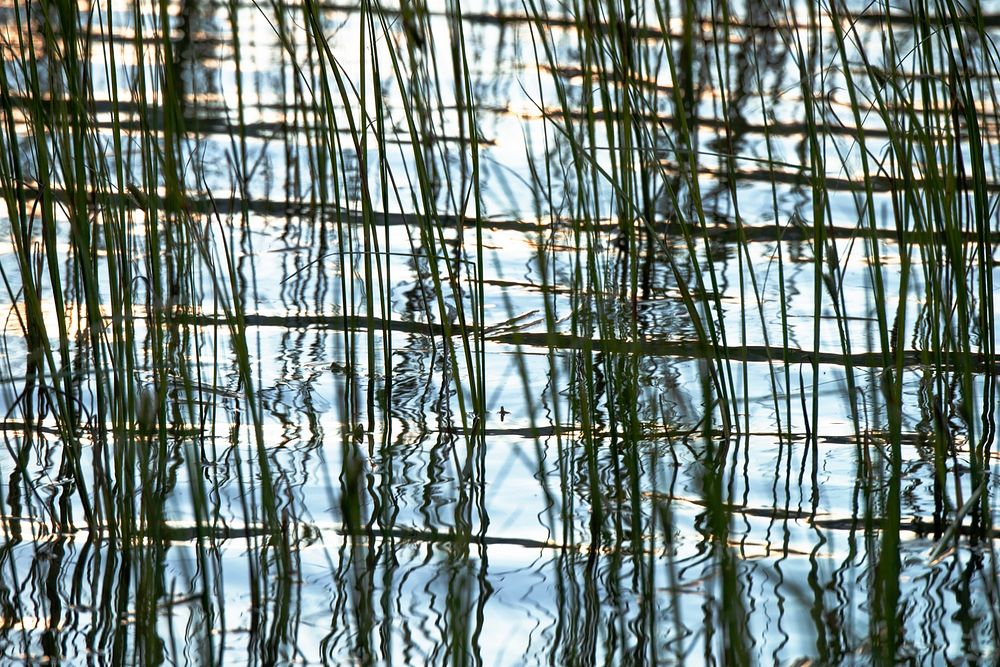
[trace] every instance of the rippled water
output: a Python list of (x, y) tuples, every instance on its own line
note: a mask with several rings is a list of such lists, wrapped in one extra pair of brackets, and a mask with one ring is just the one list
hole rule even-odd
[[(993, 332), (974, 324), (971, 339), (957, 340), (959, 311), (992, 312), (976, 290), (995, 269), (995, 81), (973, 76), (982, 120), (990, 227), (948, 239), (905, 202), (927, 184), (899, 182), (890, 133), (870, 97), (859, 102), (873, 177), (866, 191), (857, 130), (828, 10), (769, 1), (721, 7), (631, 5), (630, 29), (615, 26), (624, 8), (482, 2), (396, 7), (233, 3), (82, 4), (62, 17), (51, 7), (3, 4), (4, 52), (34, 53), (43, 91), (33, 91), (17, 58), (5, 59), (4, 138), (23, 142), (23, 180), (40, 208), (53, 193), (58, 227), (28, 230), (56, 376), (35, 354), (9, 207), (1, 260), (5, 281), (5, 449), (0, 455), (4, 528), (0, 550), (0, 652), (4, 662), (282, 664), (874, 663), (893, 633), (897, 659), (922, 665), (996, 660), (998, 603), (992, 533)], [(107, 166), (114, 197), (86, 202), (94, 231), (114, 212), (124, 221), (132, 352), (111, 344), (120, 290), (104, 263), (96, 268), (103, 308), (96, 316), (83, 306), (70, 186), (58, 167), (42, 170), (30, 125), (31, 99), (64, 99), (57, 74), (68, 56), (41, 37), (47, 27), (62, 35), (69, 15), (76, 17), (87, 86), (86, 134), (102, 154), (88, 156), (88, 174)], [(881, 67), (886, 31), (878, 7), (858, 5), (851, 67)], [(141, 402), (117, 407), (117, 388), (129, 383), (167, 406), (144, 431)], [(882, 325), (902, 368), (900, 406), (888, 401)], [(915, 51), (935, 40), (899, 18), (896, 37)], [(804, 71), (824, 104), (820, 121), (806, 117)], [(901, 91), (919, 85), (908, 51), (897, 56)], [(623, 83), (614, 34), (629, 45), (631, 81)], [(122, 516), (87, 515), (104, 490)], [(57, 405), (61, 396), (76, 416), (72, 447)], [(94, 232), (97, 263), (110, 256), (111, 232)], [(125, 536), (129, 505), (153, 526)], [(184, 202), (171, 202), (171, 177), (183, 184)], [(71, 143), (55, 134), (44, 139), (57, 152)], [(684, 123), (676, 112), (677, 89), (689, 107)], [(62, 267), (62, 289), (53, 289), (51, 265)], [(717, 346), (698, 339), (711, 320)], [(995, 36), (996, 15), (986, 10), (986, 35)], [(108, 348), (95, 358), (93, 334)]]

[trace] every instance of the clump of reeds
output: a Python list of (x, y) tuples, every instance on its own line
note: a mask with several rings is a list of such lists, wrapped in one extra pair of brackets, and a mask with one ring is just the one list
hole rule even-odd
[[(760, 659), (749, 622), (755, 603), (733, 516), (738, 460), (747, 460), (761, 403), (780, 449), (774, 481), (799, 488), (811, 521), (827, 501), (819, 480), (828, 377), (836, 383), (851, 427), (856, 472), (851, 543), (863, 543), (868, 617), (861, 638), (825, 619), (832, 601), (814, 580), (810, 608), (818, 660), (834, 663), (862, 650), (884, 663), (903, 658), (902, 532), (907, 486), (903, 441), (917, 431), (933, 472), (935, 560), (968, 536), (992, 557), (992, 502), (988, 473), (996, 413), (994, 283), (997, 61), (982, 8), (914, 2), (904, 11), (882, 2), (854, 12), (843, 4), (577, 2), (571, 6), (531, 1), (490, 21), (513, 29), (530, 52), (541, 128), (529, 127), (525, 161), (539, 220), (531, 277), (542, 295), (541, 332), (527, 332), (509, 299), (503, 328), (488, 328), (489, 233), (481, 84), (466, 8), (450, 0), (439, 14), (412, 0), (390, 7), (368, 0), (351, 10), (357, 50), (350, 69), (342, 63), (325, 4), (307, 0), (293, 6), (261, 4), (282, 73), (287, 208), (323, 231), (316, 261), (284, 277), (324, 282), (337, 309), (287, 326), (329, 326), (345, 372), (336, 397), (340, 433), (319, 441), (340, 468), (327, 471), (330, 509), (344, 538), (337, 579), (348, 592), (329, 641), (350, 641), (362, 663), (387, 659), (379, 628), (389, 604), (377, 598), (376, 571), (391, 579), (393, 563), (374, 545), (397, 534), (388, 469), (373, 469), (373, 461), (393, 461), (394, 361), (399, 332), (426, 335), (455, 482), (448, 534), (446, 655), (455, 662), (480, 662), (483, 604), (469, 592), (488, 578), (490, 345), (512, 345), (533, 433), (549, 418), (553, 441), (533, 437), (544, 522), (559, 549), (551, 564), (560, 588), (549, 662), (688, 660), (685, 632), (701, 627), (704, 661), (744, 664)], [(100, 588), (100, 605), (136, 615), (133, 639), (111, 638), (110, 654), (153, 665), (178, 650), (161, 635), (161, 602), (176, 599), (165, 578), (175, 513), (192, 516), (199, 660), (222, 662), (224, 639), (209, 629), (225, 615), (223, 543), (234, 535), (244, 542), (253, 652), (262, 663), (295, 658), (295, 628), (286, 630), (297, 593), (301, 500), (273, 451), (262, 391), (253, 238), (256, 165), (274, 159), (266, 147), (254, 154), (243, 5), (223, 4), (227, 38), (220, 46), (231, 77), (223, 107), (201, 107), (184, 59), (196, 32), (164, 2), (116, 10), (14, 0), (0, 68), (0, 189), (9, 222), (10, 255), (0, 266), (17, 340), (8, 350), (14, 422), (3, 528), (7, 543), (79, 531), (115, 557), (131, 583)], [(704, 510), (696, 524), (708, 564), (704, 619), (681, 618), (672, 496), (684, 459)], [(405, 328), (394, 309), (392, 257), (407, 256), (421, 288)], [(205, 123), (222, 126), (230, 191), (212, 189)], [(677, 321), (666, 341), (647, 314), (657, 300), (670, 300)], [(522, 346), (543, 348), (545, 381), (531, 376)], [(406, 248), (389, 232), (391, 210), (405, 220)], [(38, 495), (41, 477), (60, 479), (55, 498)], [(796, 118), (778, 118), (770, 107), (780, 101), (796, 108)], [(797, 325), (792, 309), (805, 298), (808, 327)], [(205, 472), (224, 461), (232, 467), (226, 479)], [(607, 606), (594, 603), (597, 586), (607, 585)], [(807, 267), (808, 288), (794, 280), (799, 265)], [(994, 570), (983, 570), (984, 585), (996, 591)], [(601, 650), (596, 633), (618, 634)], [(607, 608), (617, 621), (597, 629)], [(861, 288), (849, 277), (861, 263)], [(45, 449), (46, 467), (31, 463)]]

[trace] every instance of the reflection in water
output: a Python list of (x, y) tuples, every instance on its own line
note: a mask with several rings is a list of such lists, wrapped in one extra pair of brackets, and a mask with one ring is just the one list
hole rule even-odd
[[(4, 337), (0, 653), (14, 660), (128, 663), (700, 664), (994, 660), (998, 629), (990, 475), (994, 424), (993, 289), (993, 83), (976, 34), (867, 8), (753, 1), (741, 6), (650, 3), (359, 3), (304, 3), (111, 3), (108, 7), (10, 3), (0, 7), (5, 58), (0, 89), (7, 244), (0, 255), (9, 315)], [(933, 200), (934, 182), (965, 179), (952, 200)], [(857, 26), (892, 25), (895, 52)], [(960, 73), (948, 39), (972, 54)], [(978, 145), (965, 112), (980, 113)], [(904, 133), (883, 110), (897, 107)]]

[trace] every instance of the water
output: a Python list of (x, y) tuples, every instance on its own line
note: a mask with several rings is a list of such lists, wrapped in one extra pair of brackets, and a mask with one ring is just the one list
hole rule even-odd
[[(921, 664), (994, 661), (998, 626), (991, 522), (994, 394), (985, 274), (997, 279), (991, 244), (979, 260), (969, 194), (952, 201), (962, 233), (950, 241), (914, 202), (885, 155), (897, 150), (870, 88), (860, 105), (873, 184), (868, 188), (830, 14), (777, 3), (734, 4), (713, 24), (708, 8), (635, 6), (630, 85), (609, 27), (586, 32), (578, 13), (552, 2), (536, 21), (520, 3), (463, 2), (461, 22), (448, 2), (369, 13), (353, 6), (296, 4), (115, 2), (77, 10), (92, 39), (80, 57), (92, 91), (85, 114), (90, 189), (103, 193), (88, 204), (100, 318), (87, 311), (67, 173), (68, 138), (45, 135), (57, 166), (41, 174), (25, 69), (13, 55), (4, 67), (14, 96), (4, 140), (20, 139), (26, 184), (51, 184), (58, 202), (50, 230), (37, 210), (26, 236), (57, 378), (36, 355), (15, 224), (7, 207), (1, 265), (6, 279), (4, 513), (0, 566), (0, 652), (6, 662), (532, 664), (874, 663), (892, 646), (897, 660)], [(41, 38), (46, 24), (63, 36), (65, 19), (9, 3), (3, 10), (5, 50), (35, 54), (44, 96), (60, 97), (66, 55)], [(996, 239), (993, 80), (971, 76), (982, 111), (990, 244)], [(848, 54), (854, 72), (885, 67), (878, 19), (868, 16)], [(900, 18), (897, 98), (920, 98), (912, 25)], [(822, 133), (808, 128), (802, 71), (825, 101)], [(900, 111), (900, 126), (949, 116)], [(678, 88), (690, 103), (686, 129), (675, 112)], [(819, 262), (813, 220), (827, 224)], [(826, 182), (811, 181), (818, 145)], [(885, 369), (899, 347), (902, 374)], [(77, 415), (68, 443), (65, 410)]]

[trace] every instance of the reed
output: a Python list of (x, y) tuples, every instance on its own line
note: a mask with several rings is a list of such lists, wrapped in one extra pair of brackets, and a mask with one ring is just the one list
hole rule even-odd
[[(996, 16), (950, 1), (875, 4), (711, 1), (481, 4), (367, 0), (348, 8), (321, 2), (130, 2), (117, 6), (11, 0), (0, 40), (0, 195), (3, 199), (4, 455), (0, 457), (0, 654), (61, 661), (90, 652), (122, 663), (435, 662), (638, 663), (887, 662), (994, 654), (998, 638), (991, 465), (997, 405), (994, 293), (998, 135)], [(496, 636), (527, 608), (536, 621), (522, 655), (503, 654)], [(912, 584), (926, 580), (955, 593), (948, 601)]]

